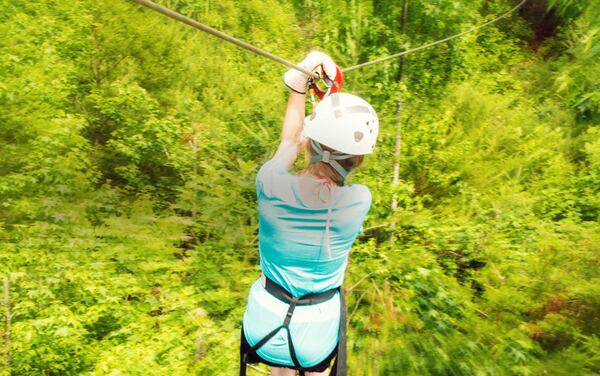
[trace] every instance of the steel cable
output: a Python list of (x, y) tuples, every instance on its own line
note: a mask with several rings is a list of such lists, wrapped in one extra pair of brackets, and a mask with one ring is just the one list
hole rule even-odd
[(190, 18), (149, 0), (130, 0), (162, 14), (166, 16), (181, 22), (221, 39), (248, 50), (256, 54), (272, 60), (290, 68), (295, 69), (310, 76), (314, 75), (307, 70), (282, 58), (268, 52), (215, 29), (200, 22)]
[[(221, 39), (288, 67), (300, 71), (310, 76), (314, 75), (311, 72), (282, 58), (213, 28), (149, 0), (130, 0), (171, 18), (200, 30)], [(498, 21), (508, 16), (520, 8), (528, 0), (522, 0), (520, 3), (508, 11), (497, 17), (480, 25), (454, 35), (429, 43), (394, 54), (390, 55), (367, 62), (359, 64), (342, 69), (344, 73), (349, 72), (392, 59), (407, 55), (463, 36), (470, 33), (477, 31)]]
[(406, 55), (418, 51), (437, 45), (476, 31), (500, 20), (501, 19), (506, 17), (521, 7), (527, 0), (522, 0), (519, 4), (510, 10), (492, 20), (457, 34), (423, 45), (397, 53), (380, 58), (367, 62), (342, 69), (344, 73), (359, 69), (368, 66)]

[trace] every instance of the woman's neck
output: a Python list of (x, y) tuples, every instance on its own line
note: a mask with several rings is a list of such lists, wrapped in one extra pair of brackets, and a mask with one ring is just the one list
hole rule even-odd
[(321, 180), (325, 180), (333, 184), (337, 185), (335, 181), (328, 177), (314, 172), (309, 169), (305, 169), (300, 172), (300, 176), (316, 179)]
[(333, 198), (334, 191), (337, 191), (337, 184), (332, 179), (306, 169), (299, 172), (298, 185), (299, 190), (298, 193), (302, 202), (309, 207), (321, 207), (325, 204), (329, 203)]

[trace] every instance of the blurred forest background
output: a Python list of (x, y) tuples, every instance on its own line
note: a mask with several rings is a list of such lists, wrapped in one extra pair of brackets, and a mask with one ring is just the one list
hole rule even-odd
[[(0, 290), (0, 375), (235, 375), (238, 367), (239, 327), (249, 286), (259, 276), (254, 181), (258, 167), (271, 156), (277, 145), (287, 94), (281, 78), (285, 68), (126, 1), (0, 0)], [(367, 98), (379, 113), (382, 125), (378, 150), (352, 179), (369, 186), (375, 198), (365, 228), (395, 222), (395, 232), (388, 226), (369, 228), (354, 245), (344, 287), (348, 290), (350, 375), (597, 375), (600, 371), (600, 128), (600, 8), (595, 0), (529, 0), (520, 11), (479, 32), (394, 61), (348, 73), (344, 90)], [(483, 23), (515, 6), (517, 0), (247, 0), (160, 0), (162, 4), (296, 62), (312, 49), (324, 50), (344, 67), (430, 42)], [(394, 160), (398, 161), (399, 184), (393, 184)], [(398, 135), (401, 156), (394, 158)]]

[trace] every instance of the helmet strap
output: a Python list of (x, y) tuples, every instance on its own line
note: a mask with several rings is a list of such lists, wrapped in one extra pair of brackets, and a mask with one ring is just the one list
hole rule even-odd
[(349, 173), (349, 171), (347, 170), (338, 163), (337, 160), (346, 160), (354, 156), (346, 154), (336, 151), (331, 152), (323, 149), (321, 145), (317, 142), (311, 139), (311, 145), (316, 154), (310, 157), (310, 165), (319, 162), (323, 162), (329, 164), (342, 177), (342, 181), (345, 180)]

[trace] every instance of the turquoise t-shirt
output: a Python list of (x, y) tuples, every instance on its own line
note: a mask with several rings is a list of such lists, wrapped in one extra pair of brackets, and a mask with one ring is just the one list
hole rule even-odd
[[(361, 228), (372, 201), (370, 192), (367, 187), (357, 184), (352, 184), (342, 187), (335, 187), (331, 200), (321, 205), (305, 205), (299, 193), (299, 180), (312, 178), (291, 175), (282, 161), (272, 159), (262, 166), (257, 176), (256, 183), (259, 217), (259, 248), (261, 269), (265, 275), (297, 297), (314, 292), (322, 292), (342, 285), (350, 249)], [(316, 305), (297, 307), (290, 324), (291, 333), (298, 360), (303, 367), (311, 367), (323, 361), (337, 345), (339, 324), (340, 301), (337, 297)], [(263, 287), (259, 278), (253, 285), (250, 291), (243, 322), (246, 338), (250, 345), (254, 345), (275, 328), (283, 323), (288, 306), (270, 295)], [(256, 352), (263, 358), (277, 364), (293, 366), (288, 347), (287, 332), (283, 329)], [(329, 250), (326, 249), (326, 229), (329, 209)]]

